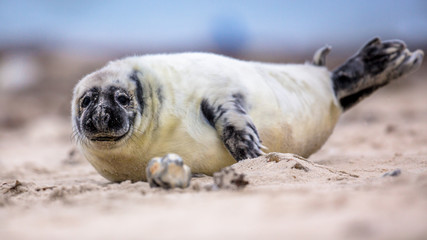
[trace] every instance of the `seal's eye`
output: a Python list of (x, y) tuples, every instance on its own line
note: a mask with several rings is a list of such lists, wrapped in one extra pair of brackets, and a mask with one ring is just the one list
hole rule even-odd
[(91, 102), (91, 98), (89, 96), (85, 96), (87, 97), (84, 97), (81, 103), (81, 107), (83, 108), (86, 108), (90, 103)]
[(123, 106), (127, 106), (130, 102), (129, 96), (128, 98), (126, 95), (120, 95), (118, 96), (117, 96), (116, 100), (119, 104)]

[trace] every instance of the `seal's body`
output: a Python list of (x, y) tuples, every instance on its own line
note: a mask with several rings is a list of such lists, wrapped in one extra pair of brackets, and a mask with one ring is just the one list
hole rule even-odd
[[(341, 113), (380, 86), (418, 67), (422, 59), (422, 52), (410, 53), (402, 43), (397, 41), (382, 43), (377, 39), (370, 42), (348, 61), (334, 72), (330, 72), (323, 66), (325, 54), (330, 50), (326, 47), (317, 52), (312, 64), (271, 64), (242, 61), (212, 54), (192, 53), (131, 57), (116, 61), (82, 79), (75, 88), (72, 109), (73, 126), (80, 146), (84, 154), (101, 175), (112, 181), (133, 180), (146, 180), (145, 167), (151, 158), (172, 153), (179, 154), (194, 173), (211, 174), (242, 159), (257, 157), (265, 152), (288, 152), (307, 157), (320, 148), (330, 135)], [(375, 64), (383, 66), (374, 69), (365, 53), (377, 48)]]

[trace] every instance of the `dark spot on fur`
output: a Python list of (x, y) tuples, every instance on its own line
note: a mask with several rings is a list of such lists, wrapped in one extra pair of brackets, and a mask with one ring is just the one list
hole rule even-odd
[(246, 114), (245, 106), (244, 102), (245, 104), (244, 96), (240, 93), (236, 93), (232, 95), (233, 99), (234, 107), (235, 107), (235, 111), (242, 114)]
[(246, 111), (241, 107), (239, 106), (235, 108), (235, 111), (240, 114), (246, 114)]
[(209, 104), (207, 99), (203, 99), (201, 103), (201, 110), (203, 115), (210, 125), (215, 128), (215, 120), (214, 122), (215, 117), (214, 108)]
[(235, 135), (235, 127), (230, 125), (229, 125), (225, 127), (223, 131), (223, 137), (224, 139), (228, 139)]
[[(259, 139), (259, 136), (256, 128), (254, 124), (250, 122), (247, 122), (247, 126), (252, 129), (252, 130), (256, 135)], [(260, 141), (261, 143), (261, 140)]]
[(232, 94), (233, 99), (240, 104), (243, 104), (244, 100), (244, 96), (240, 93), (234, 93), (236, 94)]
[(227, 109), (223, 108), (223, 105), (219, 105), (217, 108), (215, 120), (214, 120), (215, 122), (223, 116), (227, 111)]
[(157, 96), (160, 104), (161, 106), (164, 100), (163, 91), (162, 93), (162, 89), (163, 88), (159, 87), (156, 92), (157, 94)]
[(134, 71), (129, 77), (131, 80), (135, 82), (136, 86), (136, 92), (135, 90), (136, 97), (139, 107), (139, 108), (141, 115), (142, 115), (144, 107), (143, 96), (143, 91), (141, 83), (137, 75), (138, 72), (136, 71)]

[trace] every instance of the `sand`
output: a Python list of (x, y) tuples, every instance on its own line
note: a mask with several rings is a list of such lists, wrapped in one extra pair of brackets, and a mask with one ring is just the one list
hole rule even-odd
[(208, 189), (213, 179), (207, 176), (192, 178), (191, 188), (170, 190), (152, 189), (144, 182), (111, 183), (101, 177), (75, 149), (70, 136), (70, 119), (55, 115), (38, 116), (20, 128), (0, 128), (0, 239), (204, 239), (427, 239), (427, 79), (425, 70), (414, 77), (400, 81), (380, 91), (343, 115), (332, 136), (321, 150), (307, 160), (296, 158), (289, 154), (283, 154), (246, 160), (233, 165), (236, 172), (243, 173), (249, 184), (241, 190), (221, 189)]

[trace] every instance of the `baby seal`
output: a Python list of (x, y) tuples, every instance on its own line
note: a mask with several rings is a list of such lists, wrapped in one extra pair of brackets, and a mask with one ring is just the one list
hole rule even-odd
[(323, 66), (330, 48), (326, 47), (317, 51), (311, 63), (301, 64), (273, 64), (243, 61), (207, 53), (193, 53), (150, 55), (131, 57), (111, 62), (101, 69), (84, 77), (75, 87), (72, 103), (72, 124), (78, 145), (88, 160), (102, 176), (112, 181), (135, 180), (147, 180), (145, 170), (150, 159), (173, 152), (180, 155), (192, 172), (211, 175), (222, 168), (244, 159), (257, 157), (267, 152), (279, 152), (292, 153), (307, 157), (319, 149), (329, 137), (340, 115), (365, 97), (391, 81), (416, 70), (421, 64), (423, 57), (421, 49), (411, 53), (402, 41), (395, 40), (383, 42), (375, 38), (362, 47), (356, 54), (332, 72)]

